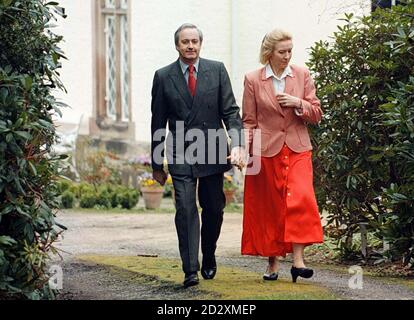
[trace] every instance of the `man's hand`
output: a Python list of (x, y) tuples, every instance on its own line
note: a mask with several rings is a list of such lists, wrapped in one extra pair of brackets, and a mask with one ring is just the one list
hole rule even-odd
[(154, 170), (153, 173), (153, 178), (159, 183), (163, 186), (164, 186), (167, 179), (167, 175), (164, 170)]
[(231, 155), (227, 158), (230, 160), (231, 164), (235, 165), (240, 171), (243, 170), (243, 169), (246, 164), (246, 155), (245, 148), (240, 146), (236, 147), (234, 147), (231, 151)]
[(298, 98), (285, 93), (279, 93), (275, 95), (281, 107), (294, 108), (300, 108), (301, 104), (301, 100)]

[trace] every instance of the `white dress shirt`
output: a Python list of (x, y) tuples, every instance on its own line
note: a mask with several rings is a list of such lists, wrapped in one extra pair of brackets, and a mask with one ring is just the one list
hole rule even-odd
[[(276, 76), (273, 71), (269, 63), (266, 66), (266, 79), (272, 77), (273, 84), (275, 91), (276, 95), (279, 93), (284, 93), (285, 91), (286, 83), (286, 79), (288, 76), (293, 77), (292, 71), (290, 66), (288, 65), (285, 69), (280, 77)], [(303, 114), (304, 113), (300, 111), (300, 108), (295, 108), (295, 114), (299, 116)]]
[[(182, 71), (186, 81), (188, 84), (189, 73), (189, 69), (188, 71), (189, 65), (185, 63), (180, 59), (179, 60), (181, 68)], [(200, 62), (199, 58), (194, 64), (194, 75), (195, 79), (197, 79), (199, 67), (199, 60)]]

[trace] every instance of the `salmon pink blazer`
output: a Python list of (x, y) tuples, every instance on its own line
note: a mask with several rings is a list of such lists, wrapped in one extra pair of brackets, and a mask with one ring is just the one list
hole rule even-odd
[[(313, 79), (311, 77), (307, 68), (291, 65), (292, 75), (286, 77), (285, 93), (300, 98), (302, 101), (303, 112), (300, 116), (295, 112), (295, 108), (282, 108), (279, 104), (277, 100), (272, 78), (266, 78), (266, 69), (265, 67), (247, 74), (244, 83), (244, 90), (242, 106), (243, 112), (243, 123), (246, 134), (250, 155), (258, 155), (264, 157), (272, 157), (278, 154), (285, 143), (292, 151), (299, 153), (312, 150), (312, 147), (307, 127), (307, 124), (316, 124), (320, 122), (322, 117), (322, 112), (319, 99), (316, 96), (316, 91)], [(257, 143), (259, 139), (262, 143)]]

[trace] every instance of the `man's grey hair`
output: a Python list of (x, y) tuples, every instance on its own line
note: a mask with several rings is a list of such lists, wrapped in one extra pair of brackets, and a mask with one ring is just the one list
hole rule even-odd
[(203, 34), (202, 32), (196, 25), (188, 23), (185, 23), (178, 28), (174, 35), (175, 45), (178, 46), (179, 40), (179, 33), (185, 29), (196, 29), (199, 35), (200, 43), (204, 42), (203, 41)]

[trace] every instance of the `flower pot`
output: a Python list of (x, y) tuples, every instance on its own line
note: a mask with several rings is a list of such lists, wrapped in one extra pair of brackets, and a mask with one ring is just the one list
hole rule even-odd
[(146, 209), (156, 209), (160, 207), (164, 192), (163, 188), (142, 187), (141, 190), (143, 197)]
[(235, 191), (237, 190), (224, 190), (224, 192), (226, 200), (226, 204), (233, 203), (235, 200)]

